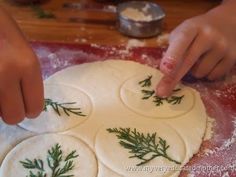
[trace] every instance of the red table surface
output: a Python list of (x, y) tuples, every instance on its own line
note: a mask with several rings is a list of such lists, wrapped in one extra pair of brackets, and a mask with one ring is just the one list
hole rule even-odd
[[(183, 82), (199, 91), (203, 101), (207, 109), (207, 114), (211, 117), (215, 119), (215, 123), (213, 127), (214, 134), (210, 140), (204, 141), (199, 153), (195, 155), (182, 171), (180, 176), (188, 176), (188, 174), (192, 174), (192, 176), (201, 177), (209, 176), (212, 177), (228, 176), (236, 177), (236, 66), (232, 72), (228, 75), (224, 81), (212, 82), (201, 80), (196, 80), (189, 76), (186, 76)], [(44, 79), (45, 79), (54, 73), (67, 67), (88, 62), (100, 61), (110, 59), (116, 59), (131, 60), (157, 68), (159, 67), (160, 59), (165, 49), (163, 48), (136, 47), (112, 46), (101, 46), (94, 44), (89, 45), (87, 44), (64, 44), (32, 42), (32, 46), (38, 57), (41, 63), (42, 71)], [(205, 151), (209, 148), (208, 152)]]

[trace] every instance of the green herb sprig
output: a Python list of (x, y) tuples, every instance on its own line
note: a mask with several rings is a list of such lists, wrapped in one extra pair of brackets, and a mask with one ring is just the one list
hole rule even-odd
[(70, 116), (70, 114), (74, 114), (78, 116), (87, 116), (82, 113), (81, 108), (77, 108), (71, 107), (69, 106), (76, 104), (76, 102), (61, 103), (55, 102), (51, 99), (45, 99), (44, 102), (44, 111), (47, 111), (49, 106), (51, 106), (56, 113), (60, 116), (61, 116), (60, 110), (61, 110), (68, 116)]
[(32, 171), (28, 172), (30, 173), (29, 176), (25, 176), (28, 177), (47, 177), (47, 175), (40, 171), (38, 171), (35, 175)]
[(151, 76), (150, 74), (147, 78), (139, 82), (139, 85), (141, 85), (141, 87), (150, 87), (151, 85), (152, 74)]
[(153, 90), (141, 90), (144, 95), (142, 99), (148, 99), (154, 95), (155, 93), (155, 91)]
[(173, 105), (178, 104), (180, 104), (184, 96), (185, 95), (179, 96), (173, 96), (175, 95), (171, 96), (171, 97), (167, 99), (167, 102)]
[(154, 102), (156, 106), (160, 106), (163, 105), (163, 101), (166, 101), (167, 99), (168, 98), (163, 98), (156, 96), (152, 97), (154, 98), (153, 101)]
[(40, 159), (35, 159), (32, 161), (28, 159), (27, 159), (23, 162), (24, 161), (21, 162), (24, 167), (28, 169), (36, 169), (42, 171), (44, 171), (43, 161)]
[(156, 143), (157, 136), (156, 132), (151, 134), (149, 133), (146, 134), (138, 132), (135, 128), (132, 130), (129, 128), (109, 128), (106, 130), (110, 133), (115, 133), (117, 138), (119, 139), (119, 144), (123, 147), (129, 150), (129, 153), (132, 154), (129, 158), (137, 158), (142, 161), (139, 161), (141, 162), (135, 165), (139, 166), (147, 163), (155, 158), (160, 157), (162, 157), (168, 159), (168, 160), (177, 164), (181, 164), (182, 163), (176, 160), (175, 160), (169, 156), (167, 151), (170, 147), (165, 140), (160, 137), (158, 137), (159, 141), (157, 142)]
[[(59, 144), (57, 144), (47, 151), (49, 152), (48, 153), (47, 158), (46, 157), (48, 167), (51, 169), (51, 177), (72, 177), (75, 175), (71, 175), (65, 174), (71, 171), (74, 167), (74, 159), (75, 159), (80, 155), (77, 155), (75, 150), (70, 153), (63, 158), (63, 153)], [(49, 177), (48, 175), (49, 174), (46, 174), (44, 167), (44, 161), (41, 159), (35, 159), (33, 160), (25, 159), (25, 161), (20, 161), (20, 162), (25, 169), (29, 169), (29, 176), (25, 176), (28, 177)], [(32, 172), (32, 170), (36, 170), (37, 171), (36, 174)]]
[[(151, 98), (153, 98), (153, 102), (154, 102), (156, 106), (162, 106), (165, 101), (170, 104), (174, 105), (176, 104), (180, 104), (182, 101), (184, 97), (184, 95), (179, 96), (173, 95), (167, 98), (162, 98), (155, 95), (155, 90), (150, 90), (142, 89), (141, 91), (143, 94), (142, 100), (143, 98), (143, 100), (147, 100)], [(153, 84), (151, 82), (152, 76), (153, 75), (149, 75), (148, 77), (147, 75), (147, 78), (139, 82), (138, 84), (142, 86), (140, 87), (149, 87)], [(179, 88), (172, 91), (175, 92), (175, 93), (181, 91), (181, 89)]]
[[(44, 165), (42, 160), (40, 159), (34, 159), (33, 161), (28, 159), (24, 160), (26, 161), (20, 161), (20, 162), (23, 166), (23, 167), (27, 169), (31, 169), (29, 172), (29, 174), (30, 172), (29, 177), (46, 177), (46, 175), (44, 171)], [(37, 170), (38, 170), (36, 174), (35, 175), (31, 170)]]

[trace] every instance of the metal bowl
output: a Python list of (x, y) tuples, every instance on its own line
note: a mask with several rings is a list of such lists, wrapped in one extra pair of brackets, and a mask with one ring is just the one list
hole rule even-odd
[(134, 37), (142, 38), (155, 36), (161, 32), (162, 22), (165, 16), (165, 14), (161, 7), (155, 3), (153, 3), (145, 1), (130, 1), (128, 2), (120, 3), (117, 8), (118, 24), (118, 28), (120, 32), (126, 35)]

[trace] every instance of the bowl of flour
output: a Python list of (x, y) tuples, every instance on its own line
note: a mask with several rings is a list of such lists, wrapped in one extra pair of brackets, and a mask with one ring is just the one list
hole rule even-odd
[(161, 7), (158, 4), (150, 2), (144, 1), (130, 1), (128, 2), (120, 3), (117, 8), (118, 24), (118, 28), (120, 32), (124, 34), (129, 36), (141, 38), (150, 37), (157, 35), (161, 32), (162, 22), (165, 16), (165, 14)]

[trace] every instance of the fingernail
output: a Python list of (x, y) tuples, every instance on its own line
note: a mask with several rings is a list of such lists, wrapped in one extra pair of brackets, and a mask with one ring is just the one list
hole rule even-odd
[(172, 70), (174, 67), (175, 66), (171, 63), (167, 62), (163, 62), (163, 64), (166, 68), (168, 70)]
[(174, 60), (171, 58), (168, 58), (164, 59), (164, 60), (161, 65), (162, 65), (161, 68), (162, 71), (166, 74), (172, 74), (174, 70), (175, 65), (174, 64)]

